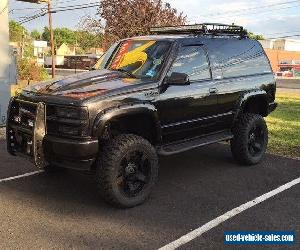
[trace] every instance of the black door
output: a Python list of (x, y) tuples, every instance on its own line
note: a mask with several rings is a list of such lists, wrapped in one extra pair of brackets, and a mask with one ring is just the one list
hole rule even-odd
[(167, 75), (168, 78), (173, 72), (182, 73), (186, 73), (190, 79), (190, 85), (172, 85), (172, 83), (163, 86), (159, 96), (158, 109), (162, 127), (163, 139), (164, 142), (168, 142), (176, 140), (191, 138), (197, 136), (206, 134), (215, 131), (217, 109), (217, 93), (216, 84), (212, 80), (209, 62), (205, 48), (201, 45), (197, 45), (180, 47), (177, 55)]

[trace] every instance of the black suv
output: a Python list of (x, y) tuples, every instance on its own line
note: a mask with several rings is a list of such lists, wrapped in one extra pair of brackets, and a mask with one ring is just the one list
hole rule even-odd
[(268, 130), (263, 118), (276, 108), (275, 98), (276, 84), (269, 62), (260, 43), (247, 37), (247, 32), (240, 26), (217, 24), (201, 24), (186, 26), (153, 28), (154, 35), (130, 38), (117, 42), (106, 52), (95, 66), (95, 70), (65, 78), (31, 86), (10, 101), (7, 126), (7, 147), (10, 154), (30, 157), (38, 167), (49, 171), (61, 167), (95, 171), (100, 192), (107, 201), (119, 207), (131, 207), (142, 203), (148, 196), (158, 177), (158, 155), (170, 155), (205, 145), (222, 141), (230, 141), (231, 149), (234, 158), (243, 165), (253, 165), (259, 162), (266, 151), (268, 139)]

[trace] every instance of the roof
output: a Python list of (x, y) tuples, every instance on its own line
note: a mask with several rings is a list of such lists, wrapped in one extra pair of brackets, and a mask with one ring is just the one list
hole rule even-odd
[[(197, 38), (201, 39), (201, 38), (205, 39), (214, 38), (220, 38), (225, 39), (223, 38), (231, 39), (235, 39), (233, 38), (239, 39), (238, 37), (225, 35), (221, 36), (220, 35), (216, 36), (212, 35), (194, 34), (181, 34), (175, 35), (177, 34), (168, 35), (162, 34), (164, 35), (154, 35), (140, 36), (130, 37), (122, 40), (134, 39), (139, 40), (170, 40), (170, 41), (186, 39)], [(246, 39), (248, 39), (247, 37)]]
[(133, 39), (140, 40), (174, 40), (186, 38), (190, 37), (194, 37), (190, 35), (146, 35), (144, 36), (137, 36), (124, 39), (123, 40)]

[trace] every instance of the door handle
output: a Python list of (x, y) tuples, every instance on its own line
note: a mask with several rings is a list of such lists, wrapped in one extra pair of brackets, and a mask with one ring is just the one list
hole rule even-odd
[(217, 94), (218, 90), (217, 88), (210, 88), (209, 91), (210, 94)]

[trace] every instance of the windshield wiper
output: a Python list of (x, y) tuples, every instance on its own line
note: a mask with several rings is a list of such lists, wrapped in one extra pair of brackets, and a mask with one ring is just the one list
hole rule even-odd
[(118, 68), (120, 69), (113, 69), (113, 71), (118, 71), (126, 74), (131, 78), (137, 78), (137, 76), (136, 76), (132, 73), (131, 72), (124, 69)]

